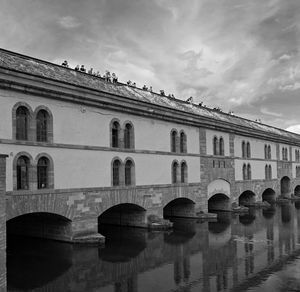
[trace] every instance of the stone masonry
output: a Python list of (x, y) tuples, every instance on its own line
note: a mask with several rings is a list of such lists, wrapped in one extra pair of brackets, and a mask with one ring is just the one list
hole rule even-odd
[(2, 292), (6, 291), (6, 211), (5, 192), (6, 188), (5, 184), (6, 176), (6, 156), (4, 155), (0, 155), (0, 291)]

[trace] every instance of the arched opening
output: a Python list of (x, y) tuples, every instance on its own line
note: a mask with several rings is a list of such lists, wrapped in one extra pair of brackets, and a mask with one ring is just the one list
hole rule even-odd
[(245, 206), (249, 206), (254, 204), (255, 202), (255, 195), (252, 191), (246, 190), (248, 191), (244, 191), (239, 197), (239, 205)]
[(141, 227), (146, 227), (146, 210), (143, 208), (137, 205), (129, 203), (122, 203), (124, 204), (119, 204), (110, 208), (101, 214), (98, 218), (98, 226), (99, 234), (103, 224), (110, 225), (122, 226)]
[(29, 158), (25, 156), (20, 156), (17, 161), (17, 189), (20, 190), (28, 190), (29, 188), (29, 167), (30, 165)]
[(247, 142), (246, 147), (246, 154), (247, 158), (250, 158), (251, 157), (251, 153), (250, 142)]
[(134, 165), (132, 161), (131, 160), (127, 160), (125, 164), (125, 184), (126, 186), (133, 185), (134, 183)]
[(181, 162), (181, 183), (187, 183), (187, 165), (185, 161)]
[(281, 179), (280, 183), (281, 189), (281, 195), (283, 195), (284, 196), (289, 194), (290, 192), (290, 178), (286, 176), (285, 176)]
[(128, 122), (125, 126), (124, 133), (124, 148), (129, 149), (135, 148), (133, 146), (133, 126), (129, 123)]
[(276, 197), (275, 191), (273, 189), (269, 188), (267, 188), (262, 194), (262, 201), (265, 201), (271, 204), (275, 203)]
[(29, 121), (29, 113), (28, 109), (24, 106), (19, 106), (16, 111), (16, 139), (19, 140), (28, 140)]
[(48, 137), (49, 119), (49, 115), (47, 111), (45, 110), (39, 110), (36, 117), (36, 137), (38, 142), (46, 142), (48, 141)]
[(121, 171), (121, 164), (120, 160), (117, 159), (113, 161), (112, 168), (112, 185), (114, 186), (118, 186), (120, 185)]
[(187, 141), (186, 134), (182, 131), (180, 134), (180, 153), (186, 153), (187, 151)]
[(219, 155), (225, 156), (224, 155), (224, 139), (221, 137), (219, 141)]
[(294, 190), (294, 195), (296, 196), (300, 196), (300, 185), (297, 185)]
[(215, 137), (213, 139), (213, 153), (214, 155), (218, 155), (218, 139), (219, 138)]
[(50, 164), (49, 159), (45, 157), (41, 157), (38, 161), (37, 166), (37, 185), (38, 189), (50, 188), (49, 187), (49, 168)]
[(178, 175), (179, 165), (177, 161), (174, 161), (172, 164), (172, 182), (173, 184), (178, 183)]
[(208, 210), (209, 212), (222, 211), (229, 211), (230, 209), (230, 201), (229, 197), (224, 194), (220, 193), (213, 195), (208, 201)]
[(118, 148), (120, 147), (119, 143), (119, 139), (120, 125), (117, 121), (114, 121), (111, 127), (111, 147)]
[(50, 239), (68, 242), (72, 240), (71, 224), (71, 220), (63, 216), (56, 214), (44, 212), (38, 212), (36, 213), (31, 213), (19, 216), (14, 218), (7, 221), (7, 232), (8, 236), (15, 235), (21, 236), (34, 237), (46, 239)]
[(175, 152), (174, 153), (178, 151), (176, 151), (177, 149), (177, 131), (173, 130), (172, 132), (171, 130), (171, 152)]
[(163, 209), (163, 214), (164, 218), (177, 217), (195, 217), (195, 203), (191, 200), (187, 198), (177, 198), (168, 203)]

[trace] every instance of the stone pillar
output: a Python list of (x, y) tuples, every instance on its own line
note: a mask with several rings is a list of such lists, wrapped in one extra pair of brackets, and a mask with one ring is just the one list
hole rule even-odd
[(5, 198), (6, 184), (5, 186), (6, 180), (6, 155), (1, 155), (0, 153), (0, 291), (2, 292), (6, 291), (6, 202)]

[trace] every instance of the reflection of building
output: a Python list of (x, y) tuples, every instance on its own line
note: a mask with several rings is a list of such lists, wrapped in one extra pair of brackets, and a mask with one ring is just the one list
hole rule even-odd
[(0, 153), (8, 154), (6, 178), (7, 212), (9, 231), (69, 241), (99, 240), (98, 223), (106, 223), (144, 227), (156, 227), (169, 223), (161, 219), (165, 216), (192, 217), (199, 211), (230, 209), (232, 203), (250, 204), (261, 199), (271, 200), (281, 192), (289, 195), (300, 182), (300, 178), (296, 177), (296, 168), (299, 164), (300, 137), (295, 134), (200, 106), (119, 83), (113, 84), (95, 76), (4, 50), (0, 50), (0, 112), (1, 116), (0, 135)]

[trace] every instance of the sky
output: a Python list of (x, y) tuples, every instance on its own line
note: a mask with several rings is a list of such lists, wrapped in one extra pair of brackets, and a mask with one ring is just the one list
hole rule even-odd
[(60, 64), (63, 60), (67, 60), (72, 67), (79, 64), (103, 73), (107, 70), (116, 73), (122, 82), (129, 80), (135, 81), (139, 87), (152, 85), (154, 92), (163, 89), (168, 94), (174, 94), (176, 98), (186, 99), (193, 95), (194, 104), (201, 102), (210, 107), (219, 107), (225, 112), (233, 111), (235, 115), (254, 120), (259, 119), (264, 123), (277, 127), (300, 133), (300, 0), (114, 0), (0, 0), (0, 47), (23, 54)]

